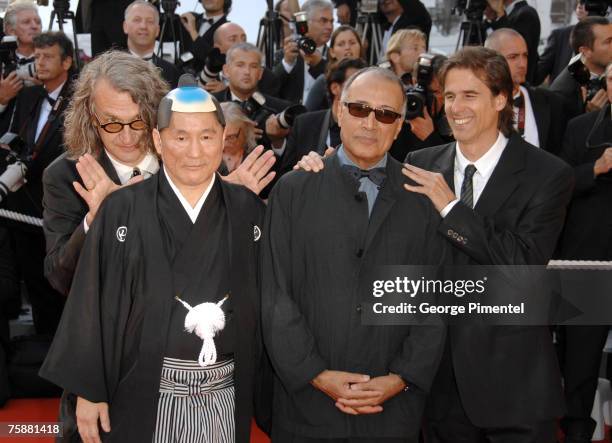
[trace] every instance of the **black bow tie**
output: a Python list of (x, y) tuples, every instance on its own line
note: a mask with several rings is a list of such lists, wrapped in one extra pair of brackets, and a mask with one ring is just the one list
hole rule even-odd
[(522, 94), (519, 94), (519, 95), (513, 98), (513, 106), (519, 108), (523, 106), (524, 104), (524, 99)]
[(367, 178), (380, 188), (384, 182), (386, 178), (386, 171), (384, 167), (380, 167), (367, 170), (363, 170), (355, 166), (351, 165), (343, 165), (343, 168), (353, 177), (358, 181), (362, 178)]
[(35, 60), (34, 57), (21, 57), (23, 58), (19, 58), (17, 62), (18, 65), (23, 65), (31, 63), (34, 63)]

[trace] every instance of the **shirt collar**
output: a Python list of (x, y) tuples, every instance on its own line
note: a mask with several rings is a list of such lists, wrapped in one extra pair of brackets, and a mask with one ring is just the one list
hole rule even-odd
[(208, 16), (205, 11), (203, 15), (204, 20), (205, 19), (208, 20), (212, 19), (213, 23), (213, 24), (220, 20), (220, 19), (224, 17), (225, 14), (222, 13), (222, 14), (214, 16)]
[(516, 4), (524, 0), (513, 0), (511, 3), (504, 8), (506, 13), (506, 15), (510, 15), (510, 14), (513, 10), (515, 8)]
[[(347, 165), (354, 166), (359, 168), (348, 156), (345, 151), (342, 144), (338, 149), (337, 154), (340, 165)], [(375, 165), (367, 170), (382, 167), (386, 167), (387, 161), (387, 154), (386, 152), (382, 159)]]
[(105, 148), (105, 151), (117, 173), (121, 184), (127, 183), (132, 176), (135, 167), (139, 169), (143, 175), (147, 174), (149, 176), (155, 174), (159, 169), (159, 162), (156, 155), (148, 152), (139, 164), (134, 167), (126, 165), (113, 158), (113, 156)]
[(66, 82), (64, 82), (54, 90), (50, 92), (48, 92), (49, 97), (56, 99), (59, 97), (60, 93)]
[(154, 55), (154, 51), (149, 52), (144, 55), (140, 55), (129, 49), (129, 52), (133, 55), (144, 60), (150, 60), (152, 59)]
[(461, 152), (458, 140), (456, 144), (455, 170), (463, 174), (467, 165), (472, 164), (477, 168), (477, 174), (488, 180), (499, 160), (509, 140), (499, 131), (497, 140), (495, 142), (484, 155), (474, 162), (470, 162)]
[(216, 174), (213, 174), (210, 183), (196, 203), (194, 207), (192, 207), (182, 194), (178, 188), (173, 182), (169, 176), (164, 165), (163, 171), (168, 182), (182, 205), (187, 213), (192, 222), (195, 223), (200, 212), (207, 198), (211, 191), (214, 184), (216, 178)]

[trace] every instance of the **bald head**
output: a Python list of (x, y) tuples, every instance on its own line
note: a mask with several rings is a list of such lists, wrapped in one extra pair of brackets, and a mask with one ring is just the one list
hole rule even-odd
[(506, 60), (509, 66), (512, 77), (514, 88), (514, 94), (518, 93), (519, 85), (523, 84), (526, 80), (526, 76), (528, 67), (528, 49), (525, 40), (520, 33), (512, 29), (506, 28), (502, 28), (495, 31), (489, 35), (485, 42), (485, 47), (494, 50), (503, 56)]
[(222, 54), (226, 54), (230, 47), (237, 43), (246, 42), (246, 34), (244, 30), (239, 24), (228, 22), (220, 26), (215, 32), (213, 38), (214, 46), (218, 48)]

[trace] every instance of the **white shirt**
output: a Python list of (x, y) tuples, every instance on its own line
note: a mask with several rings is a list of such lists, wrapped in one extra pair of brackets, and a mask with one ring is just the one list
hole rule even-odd
[[(37, 141), (45, 125), (52, 110), (52, 107), (49, 101), (45, 97), (41, 106), (37, 127), (35, 135), (35, 142)], [(57, 100), (62, 89), (65, 83), (65, 82), (53, 91), (47, 93), (52, 99)]]
[[(533, 108), (528, 91), (524, 86), (520, 86), (520, 90), (522, 93), (524, 98), (525, 112), (525, 123), (523, 139), (534, 146), (539, 147), (539, 137), (537, 125)], [(518, 121), (519, 107), (513, 107), (514, 119), (513, 127), (518, 130)]]
[(196, 203), (194, 207), (192, 207), (179, 190), (168, 175), (164, 165), (163, 171), (173, 191), (181, 203), (188, 215), (192, 222), (195, 223), (200, 212), (206, 199), (210, 193), (216, 178), (216, 174), (213, 174), (210, 182), (208, 186), (202, 195)]
[[(459, 142), (456, 142), (456, 148), (454, 168), (454, 181), (455, 195), (460, 196), (461, 188), (463, 183), (465, 167), (472, 163), (477, 169), (472, 179), (473, 189), (473, 204), (475, 206), (494, 170), (509, 140), (500, 132), (496, 141), (486, 153), (475, 162), (471, 162), (465, 157), (461, 151)], [(461, 198), (456, 198), (447, 205), (440, 213), (442, 217), (446, 216)]]
[[(147, 153), (141, 162), (136, 166), (140, 171), (144, 179), (148, 178), (159, 170), (159, 162), (156, 156), (151, 153)], [(105, 150), (119, 178), (121, 185), (125, 185), (133, 175), (134, 167), (122, 164), (111, 156), (107, 150)], [(84, 216), (83, 227), (84, 225), (84, 232), (87, 233), (89, 229), (89, 226)]]
[(204, 20), (201, 25), (198, 34), (200, 35), (198, 36), (203, 36), (212, 26), (213, 25), (206, 20), (211, 19), (212, 19), (214, 24), (220, 20), (224, 15), (224, 14), (219, 15), (210, 17), (208, 17), (205, 13), (203, 17), (205, 19)]
[(152, 51), (144, 55), (140, 55), (131, 50), (129, 50), (130, 53), (135, 56), (141, 59), (148, 61), (152, 61), (152, 58), (154, 54), (154, 51)]
[(381, 45), (382, 49), (381, 50), (381, 54), (385, 54), (387, 46), (393, 31), (393, 29), (395, 25), (402, 15), (400, 13), (394, 20), (389, 28), (384, 32), (382, 41)]

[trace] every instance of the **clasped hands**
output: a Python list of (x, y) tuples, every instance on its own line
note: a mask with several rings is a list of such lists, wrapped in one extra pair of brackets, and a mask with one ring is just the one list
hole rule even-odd
[(368, 375), (341, 371), (325, 370), (310, 382), (313, 386), (327, 395), (335, 401), (335, 406), (341, 411), (349, 415), (372, 414), (383, 412), (383, 403), (404, 390), (406, 385), (402, 378), (395, 374), (391, 374), (372, 378)]

